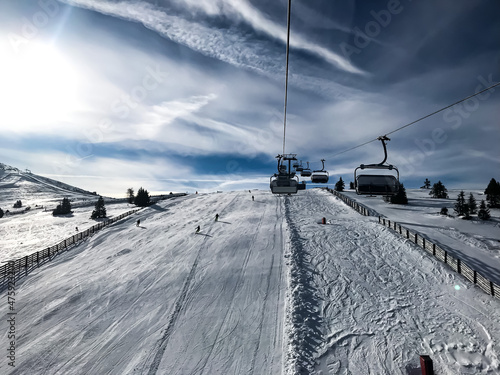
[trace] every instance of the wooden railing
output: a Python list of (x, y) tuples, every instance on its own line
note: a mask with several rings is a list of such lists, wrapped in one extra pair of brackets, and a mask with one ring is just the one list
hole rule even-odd
[(83, 240), (92, 235), (101, 229), (114, 223), (117, 221), (135, 213), (142, 208), (138, 208), (127, 212), (97, 224), (87, 229), (65, 239), (54, 245), (18, 259), (9, 261), (1, 266), (0, 267), (0, 290), (3, 290), (9, 281), (17, 280), (27, 275), (30, 271), (51, 260), (57, 255)]
[(447, 251), (443, 249), (431, 240), (422, 236), (420, 233), (414, 232), (393, 221), (378, 215), (375, 211), (357, 202), (343, 194), (333, 190), (327, 189), (351, 207), (361, 214), (367, 216), (378, 216), (379, 223), (393, 230), (403, 237), (410, 240), (431, 255), (440, 261), (446, 264), (454, 271), (458, 273), (477, 286), (486, 293), (500, 299), (500, 286), (487, 278), (464, 262), (459, 258), (453, 256)]

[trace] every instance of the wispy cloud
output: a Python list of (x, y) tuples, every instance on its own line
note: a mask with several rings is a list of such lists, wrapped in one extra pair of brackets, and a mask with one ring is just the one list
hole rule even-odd
[[(67, 4), (83, 7), (106, 14), (143, 23), (147, 27), (172, 40), (208, 56), (239, 66), (265, 71), (274, 65), (276, 60), (269, 56), (268, 51), (263, 51), (262, 45), (243, 35), (234, 29), (226, 30), (207, 26), (200, 22), (192, 21), (177, 15), (170, 15), (164, 10), (151, 4), (143, 2), (117, 2), (86, 0), (64, 0)], [(206, 16), (225, 15), (230, 17), (236, 15), (252, 26), (255, 30), (262, 32), (275, 39), (286, 42), (286, 27), (277, 24), (265, 16), (257, 9), (247, 2), (242, 0), (196, 1), (184, 0), (185, 7), (204, 11)], [(365, 74), (362, 70), (354, 66), (350, 61), (326, 48), (307, 40), (303, 36), (294, 34), (290, 42), (291, 46), (311, 53), (333, 65), (343, 71), (356, 74)]]

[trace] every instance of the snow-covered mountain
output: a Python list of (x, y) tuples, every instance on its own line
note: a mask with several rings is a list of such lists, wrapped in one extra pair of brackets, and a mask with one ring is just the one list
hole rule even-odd
[(24, 171), (17, 168), (0, 163), (0, 207), (4, 210), (8, 209), (11, 210), (13, 205), (17, 200), (21, 200), (25, 207), (29, 206), (33, 207), (37, 205), (54, 205), (62, 200), (62, 198), (66, 197), (73, 201), (79, 201), (93, 199), (97, 196), (91, 192), (45, 177), (37, 175), (28, 170)]

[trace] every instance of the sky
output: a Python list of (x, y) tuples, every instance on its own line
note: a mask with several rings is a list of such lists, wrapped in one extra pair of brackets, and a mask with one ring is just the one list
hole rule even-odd
[[(269, 188), (269, 177), (276, 172), (276, 155), (283, 152), (287, 0), (224, 0), (116, 1), (108, 0), (19, 0), (0, 2), (0, 162), (110, 196), (124, 196), (128, 187), (143, 187), (152, 192), (186, 192)], [(493, 1), (440, 0), (433, 2), (410, 1), (318, 1), (292, 0), (287, 120), (285, 150), (317, 170), (323, 157), (333, 185), (341, 176), (345, 182), (352, 181), (354, 169), (361, 164), (380, 163), (384, 157), (380, 142), (363, 144), (477, 92), (500, 81), (500, 3)], [(419, 188), (426, 178), (453, 188), (485, 188), (491, 178), (500, 179), (500, 86), (389, 136), (387, 162), (398, 167), (401, 181), (409, 188)]]

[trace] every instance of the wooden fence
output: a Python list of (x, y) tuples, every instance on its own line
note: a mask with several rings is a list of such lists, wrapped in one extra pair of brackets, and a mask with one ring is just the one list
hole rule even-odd
[(500, 286), (482, 275), (460, 259), (453, 256), (448, 252), (440, 247), (430, 240), (389, 219), (381, 217), (373, 210), (361, 205), (345, 195), (336, 191), (328, 190), (341, 199), (348, 205), (361, 214), (367, 216), (378, 216), (378, 222), (386, 227), (390, 228), (403, 237), (410, 240), (428, 253), (449, 266), (454, 271), (465, 277), (468, 280), (476, 285), (485, 292), (490, 295), (500, 299)]
[(329, 188), (325, 189), (330, 192), (336, 196), (349, 206), (355, 210), (362, 215), (367, 216), (377, 216), (377, 213), (373, 210), (361, 204), (336, 191)]
[(43, 264), (48, 262), (56, 256), (67, 249), (95, 233), (101, 229), (114, 223), (123, 218), (138, 212), (142, 208), (138, 208), (127, 212), (108, 220), (99, 223), (89, 228), (63, 240), (57, 244), (18, 259), (10, 261), (0, 267), (0, 290), (2, 290), (6, 287), (8, 283), (26, 276), (29, 272)]

